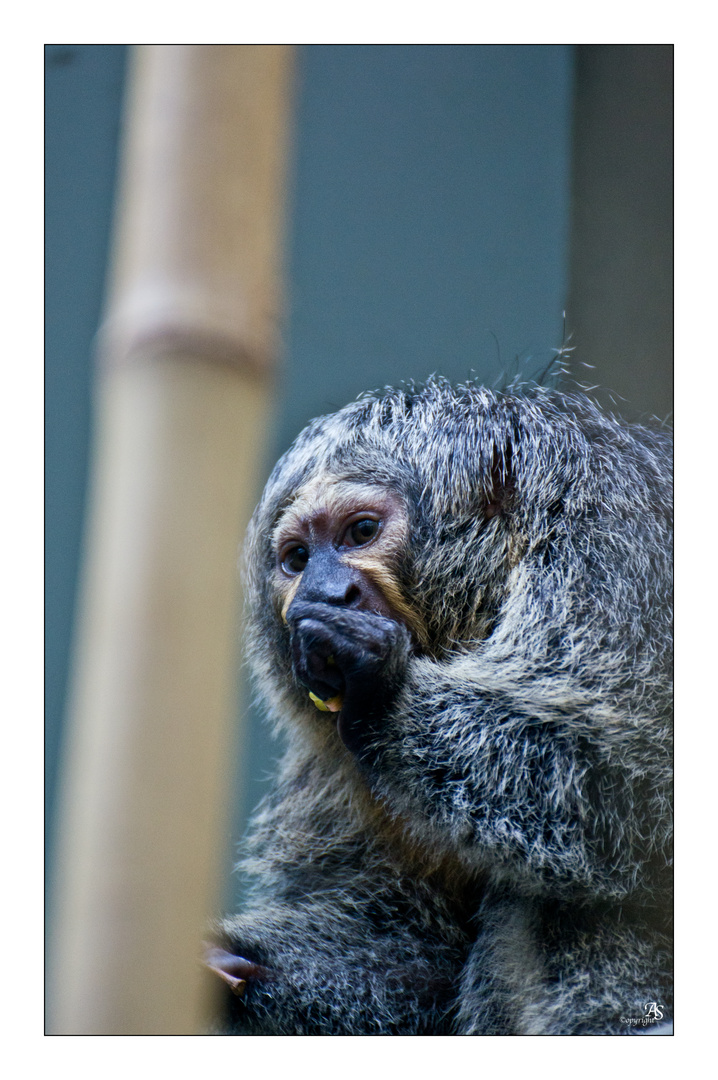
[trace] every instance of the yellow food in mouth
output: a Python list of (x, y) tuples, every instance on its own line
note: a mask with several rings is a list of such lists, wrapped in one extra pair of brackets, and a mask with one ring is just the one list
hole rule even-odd
[(309, 696), (312, 701), (320, 711), (338, 712), (342, 706), (342, 695), (338, 695), (325, 701), (324, 701), (312, 692), (309, 692)]

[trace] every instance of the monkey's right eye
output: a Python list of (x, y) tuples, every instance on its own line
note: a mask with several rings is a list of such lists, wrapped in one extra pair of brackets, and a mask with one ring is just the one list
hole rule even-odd
[(301, 574), (306, 567), (309, 557), (309, 553), (307, 549), (301, 545), (297, 545), (284, 553), (281, 562), (282, 569), (289, 574)]

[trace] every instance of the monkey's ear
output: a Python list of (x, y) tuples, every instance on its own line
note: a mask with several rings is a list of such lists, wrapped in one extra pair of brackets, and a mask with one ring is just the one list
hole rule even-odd
[(484, 512), (487, 519), (504, 514), (510, 510), (515, 490), (515, 477), (513, 471), (513, 463), (512, 446), (508, 442), (503, 446), (494, 445), (489, 482), (485, 494), (485, 505)]

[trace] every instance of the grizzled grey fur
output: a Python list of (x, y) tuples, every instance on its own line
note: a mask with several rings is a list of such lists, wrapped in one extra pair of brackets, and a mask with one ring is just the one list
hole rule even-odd
[[(250, 614), (247, 643), (258, 688), (288, 747), (274, 789), (254, 817), (245, 868), (256, 880), (247, 911), (221, 924), (220, 944), (270, 972), (228, 1003), (227, 1031), (259, 1034), (621, 1034), (647, 1030), (624, 1019), (644, 1016), (651, 1001), (671, 1016), (671, 549), (672, 540), (671, 441), (667, 432), (619, 423), (582, 397), (563, 396), (542, 388), (504, 395), (434, 379), (422, 389), (375, 393), (309, 425), (274, 469), (250, 527), (245, 565)], [(401, 496), (409, 510), (409, 538), (395, 569), (403, 593), (428, 626), (428, 644), (407, 658), (398, 693), (360, 763), (338, 738), (333, 716), (316, 711), (292, 672), (288, 632), (269, 595), (272, 527), (299, 487), (317, 476), (385, 484)]]

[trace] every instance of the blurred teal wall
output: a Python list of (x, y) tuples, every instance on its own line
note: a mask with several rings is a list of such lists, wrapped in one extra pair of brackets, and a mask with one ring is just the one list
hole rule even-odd
[(45, 50), (46, 107), (45, 112), (45, 270), (46, 292), (45, 398), (46, 632), (45, 668), (46, 744), (46, 823), (52, 823), (55, 805), (57, 759), (65, 695), (79, 561), (89, 451), (93, 340), (101, 313), (110, 231), (126, 53), (125, 45), (47, 46)]
[[(560, 343), (567, 285), (573, 48), (566, 46), (310, 46), (299, 50), (288, 256), (288, 302), (276, 426), (268, 439), (266, 469), (311, 416), (337, 408), (364, 389), (439, 372), (456, 380), (475, 374), (491, 384), (505, 370), (537, 371)], [(47, 811), (51, 820), (78, 567), (89, 439), (93, 336), (100, 316), (113, 193), (126, 49), (121, 46), (47, 46), (47, 353)], [(275, 749), (257, 729), (252, 753), (243, 764), (244, 798), (238, 822), (263, 791)]]
[(362, 390), (439, 371), (455, 379), (475, 373), (491, 381), (518, 358), (535, 368), (560, 343), (567, 284), (572, 73), (573, 50), (565, 46), (330, 46), (305, 49), (301, 55), (289, 273), (290, 301), (279, 445), (283, 447), (313, 414), (337, 408)]

